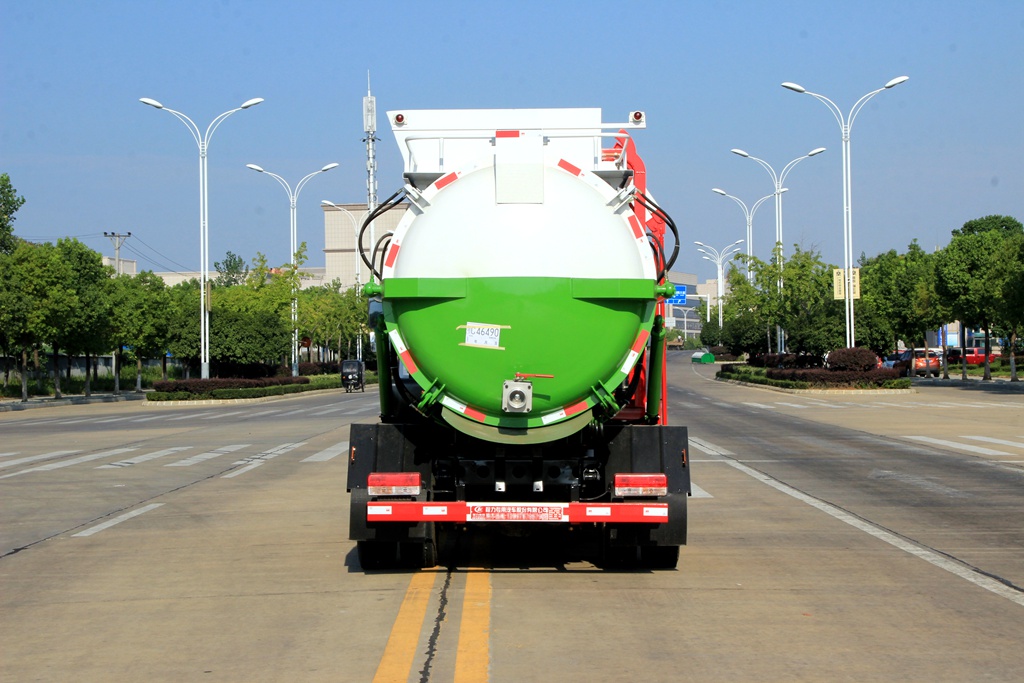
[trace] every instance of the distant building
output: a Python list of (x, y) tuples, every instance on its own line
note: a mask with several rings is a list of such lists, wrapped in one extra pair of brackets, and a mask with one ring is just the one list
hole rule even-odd
[[(359, 256), (355, 246), (360, 228), (367, 215), (367, 203), (352, 203), (348, 204), (323, 205), (325, 232), (326, 282), (339, 278), (344, 288), (368, 282), (369, 277), (368, 269)], [(408, 204), (402, 203), (374, 220), (375, 235), (378, 240), (385, 233), (394, 231), (408, 208)], [(363, 245), (369, 255), (371, 249), (369, 229), (364, 235)]]

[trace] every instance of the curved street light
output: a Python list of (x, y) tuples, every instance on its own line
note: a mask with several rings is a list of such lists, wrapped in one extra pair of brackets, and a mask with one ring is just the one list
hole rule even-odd
[(853, 258), (852, 235), (852, 197), (850, 155), (850, 133), (856, 116), (870, 99), (879, 93), (907, 81), (909, 76), (900, 76), (889, 81), (882, 87), (868, 93), (859, 99), (850, 110), (848, 115), (844, 117), (842, 110), (831, 100), (824, 96), (807, 90), (796, 83), (784, 82), (781, 86), (797, 93), (810, 95), (825, 104), (832, 113), (840, 127), (842, 135), (842, 161), (844, 217), (844, 292), (846, 315), (846, 341), (847, 347), (855, 346), (854, 311), (852, 292), (852, 268)]
[[(774, 193), (763, 197), (756, 201), (749, 210), (747, 206), (743, 201), (736, 197), (719, 188), (712, 188), (712, 191), (716, 193), (731, 199), (739, 205), (744, 213), (746, 222), (746, 230), (747, 256), (752, 257), (752, 222), (754, 214), (761, 204), (775, 195)], [(747, 276), (748, 280), (752, 280), (752, 274), (749, 267), (749, 259), (747, 265)], [(779, 193), (788, 191), (788, 188), (782, 188)]]
[[(254, 164), (247, 164), (246, 167), (257, 172), (265, 174), (277, 180), (285, 190), (289, 198), (290, 212), (290, 244), (291, 262), (294, 267), (297, 250), (297, 198), (303, 187), (312, 177), (337, 167), (339, 163), (330, 163), (318, 170), (304, 176), (297, 184), (294, 191), (283, 177), (274, 173), (267, 171), (261, 167)], [(291, 308), (291, 316), (293, 329), (292, 342), (292, 376), (298, 376), (298, 333), (297, 310), (297, 289), (293, 287), (293, 294)]]
[(225, 119), (238, 111), (252, 107), (263, 102), (263, 98), (251, 98), (238, 107), (221, 114), (211, 121), (204, 135), (192, 119), (180, 112), (166, 107), (161, 103), (151, 98), (140, 98), (141, 103), (172, 114), (186, 125), (198, 145), (200, 160), (199, 170), (200, 174), (200, 320), (200, 351), (201, 377), (205, 379), (209, 378), (210, 353), (209, 348), (209, 312), (206, 297), (207, 283), (209, 279), (208, 250), (209, 237), (208, 230), (208, 187), (207, 156), (210, 140), (214, 132)]
[(703, 260), (708, 260), (716, 264), (717, 268), (717, 288), (718, 316), (719, 330), (721, 330), (723, 323), (724, 272), (724, 264), (731, 257), (740, 251), (738, 245), (745, 241), (740, 239), (725, 247), (720, 250), (718, 250), (699, 241), (694, 242), (698, 247), (698, 252), (703, 253)]
[[(772, 179), (775, 189), (776, 247), (779, 251), (779, 265), (781, 269), (784, 256), (782, 209), (782, 196), (785, 180), (791, 170), (801, 161), (826, 151), (823, 146), (812, 150), (806, 154), (790, 161), (783, 169), (781, 173), (777, 174), (773, 167), (762, 159), (753, 156), (743, 150), (734, 148), (730, 151), (736, 155), (754, 160), (768, 172)], [(781, 326), (777, 326), (777, 353), (783, 353), (785, 348), (785, 336)], [(780, 275), (778, 283), (778, 292), (782, 293), (783, 283)]]

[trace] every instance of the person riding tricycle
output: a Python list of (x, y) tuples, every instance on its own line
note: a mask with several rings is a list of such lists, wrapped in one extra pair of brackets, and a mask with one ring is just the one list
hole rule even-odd
[(365, 391), (365, 383), (364, 379), (365, 363), (359, 360), (343, 360), (341, 368), (341, 378), (342, 384), (347, 393), (351, 392), (357, 389), (361, 391)]

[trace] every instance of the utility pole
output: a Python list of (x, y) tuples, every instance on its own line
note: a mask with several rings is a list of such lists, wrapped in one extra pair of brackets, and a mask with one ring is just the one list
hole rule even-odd
[(114, 232), (103, 232), (104, 236), (110, 238), (114, 245), (115, 253), (115, 267), (116, 275), (120, 275), (121, 273), (120, 248), (122, 243), (133, 234), (129, 232), (122, 234)]

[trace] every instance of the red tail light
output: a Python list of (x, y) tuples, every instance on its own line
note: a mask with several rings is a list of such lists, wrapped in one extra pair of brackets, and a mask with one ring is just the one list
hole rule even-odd
[(667, 475), (662, 474), (616, 474), (614, 478), (614, 497), (621, 497), (640, 496), (647, 497), (667, 495)]
[(421, 491), (421, 475), (417, 472), (409, 473), (402, 472), (398, 473), (369, 473), (367, 485), (369, 496), (417, 496)]

